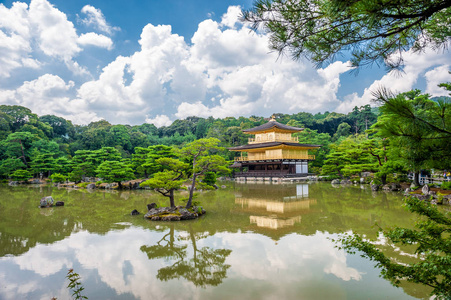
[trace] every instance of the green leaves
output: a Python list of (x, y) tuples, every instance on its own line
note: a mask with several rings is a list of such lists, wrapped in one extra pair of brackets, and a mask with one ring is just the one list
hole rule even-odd
[(320, 66), (324, 63), (333, 61), (336, 55), (349, 50), (352, 54), (351, 62), (354, 67), (362, 66), (373, 63), (384, 64), (390, 68), (398, 68), (404, 63), (399, 51), (406, 51), (413, 47), (415, 51), (420, 51), (429, 46), (438, 49), (445, 46), (451, 34), (448, 24), (451, 13), (451, 2), (436, 0), (426, 1), (413, 0), (407, 1), (381, 1), (363, 0), (359, 1), (301, 0), (256, 0), (251, 10), (243, 11), (243, 19), (251, 24), (255, 30), (260, 29), (269, 32), (270, 48), (282, 54), (288, 54), (295, 60), (305, 57)]
[(69, 283), (67, 287), (72, 290), (72, 297), (77, 300), (82, 299), (88, 299), (87, 297), (82, 295), (81, 292), (85, 289), (80, 281), (80, 277), (79, 274), (75, 273), (73, 269), (69, 269), (67, 274), (66, 277), (69, 281)]
[(99, 166), (96, 170), (97, 175), (107, 182), (117, 182), (121, 188), (121, 181), (129, 180), (134, 178), (133, 170), (127, 163), (118, 161), (105, 161), (99, 165)]

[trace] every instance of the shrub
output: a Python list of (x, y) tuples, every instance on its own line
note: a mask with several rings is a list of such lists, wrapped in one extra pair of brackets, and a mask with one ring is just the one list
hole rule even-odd
[(442, 182), (441, 187), (441, 189), (447, 190), (451, 190), (451, 181), (447, 182)]
[(10, 175), (10, 177), (14, 180), (21, 181), (25, 181), (31, 178), (32, 178), (32, 174), (29, 171), (25, 170), (16, 170), (15, 172)]
[(216, 182), (216, 174), (213, 172), (206, 172), (202, 181), (206, 184), (210, 186), (213, 186)]
[(62, 183), (66, 181), (66, 176), (63, 175), (59, 173), (55, 173), (50, 176), (50, 177), (54, 183)]

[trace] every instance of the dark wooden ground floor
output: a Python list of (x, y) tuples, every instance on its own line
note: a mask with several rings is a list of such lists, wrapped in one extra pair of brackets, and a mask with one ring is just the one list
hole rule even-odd
[(238, 164), (234, 164), (235, 171), (234, 173), (235, 177), (278, 177), (282, 178), (291, 177), (298, 177), (305, 176), (309, 175), (308, 170), (308, 162), (305, 160), (295, 160), (285, 161), (283, 160), (275, 161), (242, 162)]

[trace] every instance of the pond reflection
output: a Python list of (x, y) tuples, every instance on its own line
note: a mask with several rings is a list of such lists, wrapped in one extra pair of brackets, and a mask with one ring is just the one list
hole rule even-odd
[[(157, 274), (157, 278), (163, 281), (167, 281), (171, 279), (182, 278), (195, 284), (195, 286), (204, 287), (208, 285), (216, 286), (220, 284), (226, 276), (227, 270), (231, 267), (225, 261), (232, 251), (228, 249), (213, 249), (206, 246), (201, 248), (197, 247), (197, 241), (206, 237), (206, 233), (194, 233), (192, 226), (188, 226), (188, 231), (184, 237), (184, 232), (179, 233), (175, 236), (174, 224), (170, 224), (168, 233), (163, 236), (156, 244), (149, 246), (143, 246), (139, 249), (148, 255), (148, 259), (166, 258), (171, 264), (159, 269)], [(190, 241), (191, 250), (192, 254), (188, 254), (188, 244), (183, 242)]]
[(308, 199), (308, 184), (284, 185), (280, 184), (271, 186), (258, 184), (249, 184), (245, 185), (241, 184), (236, 190), (235, 197), (235, 203), (241, 206), (243, 211), (247, 211), (253, 214), (249, 216), (251, 224), (255, 224), (259, 227), (264, 227), (272, 229), (277, 229), (294, 226), (295, 223), (300, 223), (302, 218), (302, 213), (308, 211), (311, 205), (316, 204), (316, 199)]
[[(375, 238), (374, 222), (384, 227), (395, 225), (409, 227), (414, 221), (411, 215), (401, 207), (400, 194), (373, 193), (369, 190), (354, 186), (334, 189), (330, 184), (236, 184), (228, 182), (226, 189), (202, 193), (197, 199), (207, 210), (207, 214), (199, 219), (185, 222), (151, 222), (140, 216), (131, 216), (130, 212), (135, 208), (142, 212), (148, 203), (168, 204), (165, 198), (147, 191), (112, 192), (63, 190), (47, 187), (36, 188), (0, 186), (0, 299), (71, 299), (65, 276), (70, 267), (80, 274), (86, 296), (91, 299), (348, 299), (409, 299), (426, 297), (428, 290), (418, 285), (407, 285), (397, 289), (381, 278), (373, 263), (358, 256), (348, 255), (337, 249), (332, 241), (339, 233), (353, 231)], [(47, 209), (38, 208), (39, 198), (51, 195), (56, 201), (64, 201), (66, 206)], [(390, 256), (400, 255), (387, 247)]]

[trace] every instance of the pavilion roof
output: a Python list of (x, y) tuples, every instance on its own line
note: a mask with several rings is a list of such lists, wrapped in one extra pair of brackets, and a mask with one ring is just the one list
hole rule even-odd
[(243, 130), (244, 133), (254, 134), (255, 133), (267, 131), (271, 129), (278, 129), (282, 131), (289, 132), (298, 132), (304, 130), (304, 128), (295, 127), (282, 124), (278, 122), (273, 119), (270, 120), (270, 121), (262, 125), (252, 128)]
[(307, 144), (303, 144), (287, 142), (265, 142), (267, 143), (250, 144), (234, 147), (227, 148), (230, 150), (235, 151), (247, 150), (252, 149), (265, 148), (276, 147), (274, 146), (285, 145), (295, 147), (301, 147), (299, 148), (306, 147), (317, 148), (321, 147), (321, 145)]

